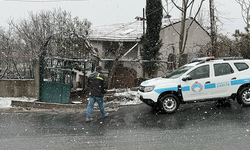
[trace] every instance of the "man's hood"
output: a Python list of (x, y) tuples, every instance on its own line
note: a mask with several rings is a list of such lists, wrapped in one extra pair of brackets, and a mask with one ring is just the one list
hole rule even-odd
[(100, 72), (93, 71), (95, 72), (93, 72), (89, 75), (90, 76), (88, 77), (93, 79), (97, 77), (99, 73)]

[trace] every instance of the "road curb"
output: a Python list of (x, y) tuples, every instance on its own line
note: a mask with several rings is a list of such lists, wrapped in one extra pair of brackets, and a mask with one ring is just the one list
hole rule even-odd
[(19, 101), (12, 101), (11, 106), (14, 107), (22, 107), (27, 109), (30, 108), (47, 109), (86, 109), (87, 105), (85, 104), (66, 104), (50, 103), (40, 102), (34, 101), (36, 102)]
[[(13, 100), (11, 104), (12, 108), (5, 111), (12, 112), (44, 112), (63, 113), (82, 113), (87, 111), (87, 104), (66, 104), (52, 103), (33, 101), (35, 102), (21, 101), (15, 101)], [(105, 107), (106, 111), (116, 111), (119, 109), (120, 105), (116, 103), (107, 103), (109, 104), (105, 104)], [(97, 106), (96, 105), (93, 109), (93, 111), (99, 111), (99, 107)]]

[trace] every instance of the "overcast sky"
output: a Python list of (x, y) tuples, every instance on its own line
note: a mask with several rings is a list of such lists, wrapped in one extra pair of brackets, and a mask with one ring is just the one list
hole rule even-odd
[[(28, 17), (28, 11), (37, 12), (41, 10), (51, 10), (60, 7), (64, 10), (71, 12), (72, 16), (78, 16), (81, 20), (86, 18), (95, 25), (111, 24), (121, 22), (129, 22), (134, 21), (136, 16), (142, 16), (143, 8), (145, 8), (146, 0), (0, 0), (0, 26), (6, 27), (7, 25), (6, 21), (10, 18), (18, 19)], [(233, 0), (214, 0), (216, 4), (216, 7), (219, 11), (222, 21), (224, 24), (222, 30), (224, 34), (227, 33), (230, 35), (234, 32), (235, 29), (239, 29), (243, 31), (245, 25), (241, 16), (241, 10), (239, 5)], [(172, 18), (176, 18), (180, 17), (180, 12), (172, 10), (170, 14)], [(204, 9), (208, 10), (208, 0), (205, 0), (204, 5)], [(162, 0), (165, 7), (166, 5), (165, 0)]]

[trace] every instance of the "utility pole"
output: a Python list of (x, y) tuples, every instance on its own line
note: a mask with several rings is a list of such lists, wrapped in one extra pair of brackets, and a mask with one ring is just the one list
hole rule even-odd
[(146, 21), (145, 16), (145, 11), (143, 7), (143, 36), (145, 36), (145, 19)]
[(216, 27), (216, 25), (214, 13), (214, 0), (209, 0), (210, 16), (211, 31), (211, 35), (210, 35), (212, 47), (211, 54), (215, 57), (217, 57), (217, 52), (216, 54), (217, 48), (216, 44), (217, 45)]

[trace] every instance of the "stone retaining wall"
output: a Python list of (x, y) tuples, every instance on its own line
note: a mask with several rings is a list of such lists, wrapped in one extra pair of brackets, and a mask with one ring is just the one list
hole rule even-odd
[(34, 73), (35, 78), (33, 79), (24, 79), (26, 80), (20, 79), (4, 79), (0, 80), (0, 97), (24, 97), (22, 96), (33, 98), (38, 98), (39, 94), (38, 92), (39, 90), (39, 61), (38, 58), (35, 62)]

